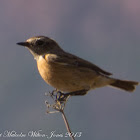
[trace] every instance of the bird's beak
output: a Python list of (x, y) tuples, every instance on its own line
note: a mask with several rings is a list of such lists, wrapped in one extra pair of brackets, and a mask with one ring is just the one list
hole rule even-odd
[(27, 42), (20, 42), (16, 44), (23, 46), (28, 47), (31, 45)]

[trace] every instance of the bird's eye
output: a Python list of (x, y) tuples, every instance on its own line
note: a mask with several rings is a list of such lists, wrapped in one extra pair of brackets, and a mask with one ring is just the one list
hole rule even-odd
[(40, 45), (39, 46), (44, 44), (44, 41), (40, 40), (37, 40), (36, 43), (36, 45)]

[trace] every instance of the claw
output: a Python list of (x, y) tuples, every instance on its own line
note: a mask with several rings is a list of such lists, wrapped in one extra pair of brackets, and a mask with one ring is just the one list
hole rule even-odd
[(56, 95), (56, 100), (57, 100), (61, 102), (65, 102), (67, 99), (68, 95), (65, 94), (60, 91), (58, 91)]

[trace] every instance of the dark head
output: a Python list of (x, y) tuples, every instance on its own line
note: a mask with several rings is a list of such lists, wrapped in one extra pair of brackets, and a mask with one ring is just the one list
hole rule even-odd
[(57, 43), (53, 40), (47, 37), (43, 36), (35, 36), (37, 37), (32, 37), (27, 40), (25, 41), (27, 42), (20, 42), (16, 44), (27, 47), (31, 52), (34, 56), (47, 54), (48, 53), (54, 53), (59, 51), (63, 51), (62, 50)]

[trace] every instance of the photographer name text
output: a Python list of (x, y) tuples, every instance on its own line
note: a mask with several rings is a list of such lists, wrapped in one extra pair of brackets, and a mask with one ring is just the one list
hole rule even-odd
[(42, 138), (46, 137), (47, 139), (56, 138), (61, 138), (65, 137), (65, 138), (73, 136), (73, 137), (77, 137), (77, 138), (82, 136), (82, 132), (74, 132), (68, 133), (70, 132), (62, 133), (58, 133), (55, 131), (51, 131), (50, 133), (46, 133), (41, 130), (33, 131), (32, 130), (27, 132), (28, 133), (18, 132), (14, 130), (11, 131), (7, 130), (3, 131), (5, 132), (0, 132), (0, 137), (9, 138), (24, 138), (29, 137), (38, 138)]

